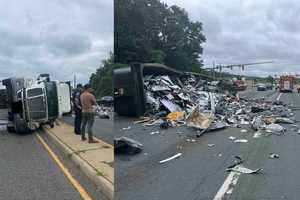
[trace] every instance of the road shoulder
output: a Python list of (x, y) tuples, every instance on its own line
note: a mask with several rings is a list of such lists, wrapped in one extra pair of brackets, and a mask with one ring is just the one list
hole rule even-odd
[(114, 187), (114, 170), (112, 166), (114, 161), (113, 146), (104, 142), (97, 138), (100, 143), (93, 144), (89, 144), (80, 140), (80, 136), (74, 134), (72, 126), (66, 123), (59, 121), (57, 125), (53, 129), (46, 126), (44, 128), (45, 133), (49, 135), (61, 148), (71, 159), (99, 188), (109, 199), (113, 199)]

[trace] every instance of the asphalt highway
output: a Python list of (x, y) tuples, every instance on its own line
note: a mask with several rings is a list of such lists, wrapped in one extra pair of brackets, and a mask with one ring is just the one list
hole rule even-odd
[[(81, 200), (83, 198), (59, 167), (42, 144), (35, 133), (20, 135), (12, 133), (8, 133), (1, 125), (0, 138), (0, 199), (15, 200), (52, 200), (56, 199), (71, 200)], [(86, 191), (92, 199), (106, 200), (97, 188), (73, 163), (67, 156), (62, 154), (60, 149), (45, 134), (41, 133), (40, 134), (43, 139), (60, 160), (70, 173)]]
[[(300, 193), (299, 179), (300, 181), (300, 171), (300, 137), (291, 125), (285, 125), (288, 130), (283, 136), (273, 135), (254, 138), (254, 130), (247, 128), (248, 132), (242, 133), (240, 128), (227, 128), (221, 131), (207, 132), (197, 139), (196, 130), (184, 127), (173, 128), (163, 131), (156, 127), (145, 127), (133, 124), (134, 118), (116, 117), (114, 125), (116, 136), (128, 136), (141, 142), (144, 146), (143, 152), (133, 156), (115, 156), (116, 182), (116, 199), (133, 200), (143, 199), (148, 200), (186, 200), (227, 199), (248, 200), (271, 199), (286, 199), (293, 200), (299, 199)], [(258, 91), (251, 89), (240, 93), (240, 97), (249, 99), (262, 98), (273, 101), (277, 99), (294, 106), (300, 106), (300, 95), (296, 93), (279, 93), (275, 91)], [(241, 156), (246, 161), (242, 164), (249, 169), (263, 168), (262, 172), (258, 174), (239, 174), (234, 181), (230, 180), (230, 173), (225, 169), (234, 162), (234, 156)], [(160, 165), (159, 161), (174, 155), (182, 152), (182, 157)], [(229, 139), (230, 135), (240, 139), (247, 139), (248, 143), (235, 143)], [(279, 159), (269, 159), (270, 153), (275, 153), (279, 155)], [(296, 119), (300, 118), (300, 111), (294, 110)], [(161, 133), (152, 135), (150, 133), (157, 130)], [(188, 143), (188, 138), (196, 140)], [(208, 144), (216, 145), (210, 148)], [(130, 129), (122, 130), (129, 127)]]

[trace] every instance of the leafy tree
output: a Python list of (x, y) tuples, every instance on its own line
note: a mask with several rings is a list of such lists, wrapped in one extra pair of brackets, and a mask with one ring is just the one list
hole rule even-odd
[(111, 53), (110, 57), (102, 62), (102, 66), (99, 67), (95, 73), (92, 73), (92, 74), (89, 81), (92, 87), (93, 89), (94, 87), (96, 97), (99, 98), (103, 96), (109, 95), (113, 95), (112, 80), (112, 78), (113, 70), (119, 68), (127, 66), (127, 65), (116, 63), (114, 63), (114, 59), (112, 54)]
[(274, 79), (270, 74), (266, 79), (267, 82), (272, 83), (274, 82)]
[(204, 35), (202, 32), (202, 24), (199, 22), (192, 22), (189, 18), (187, 12), (183, 9), (177, 6), (168, 7), (168, 5), (157, 0), (115, 0), (115, 50), (114, 50), (116, 62), (122, 63), (141, 62), (155, 62), (162, 63), (180, 70), (198, 72), (202, 66), (201, 55), (203, 50), (201, 44), (206, 40)]

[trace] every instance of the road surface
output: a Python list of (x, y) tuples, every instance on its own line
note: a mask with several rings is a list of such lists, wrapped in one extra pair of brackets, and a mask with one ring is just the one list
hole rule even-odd
[[(79, 192), (75, 188), (41, 143), (36, 134), (16, 135), (18, 134), (9, 133), (5, 130), (0, 130), (0, 199), (15, 200), (52, 200), (56, 199), (71, 200), (79, 200), (83, 199)], [(52, 150), (58, 157), (71, 174), (86, 191), (92, 199), (106, 200), (93, 183), (87, 179), (83, 173), (65, 156), (60, 153), (60, 149), (44, 134), (41, 134), (42, 137)]]
[[(280, 136), (272, 135), (267, 137), (253, 138), (255, 132), (249, 128), (247, 133), (241, 133), (241, 128), (227, 128), (221, 131), (210, 132), (206, 133), (199, 138), (195, 137), (196, 131), (185, 127), (171, 128), (160, 134), (150, 135), (150, 131), (157, 130), (162, 131), (158, 127), (145, 128), (140, 125), (133, 125), (133, 119), (121, 117), (117, 117), (114, 124), (116, 136), (127, 136), (137, 140), (144, 144), (144, 152), (134, 156), (115, 156), (116, 182), (116, 199), (129, 200), (136, 199), (153, 200), (168, 199), (177, 200), (190, 200), (223, 199), (241, 199), (246, 200), (269, 199), (284, 199), (293, 200), (299, 199), (300, 193), (299, 179), (300, 181), (300, 171), (300, 136), (288, 126), (287, 134)], [(300, 106), (300, 95), (296, 93), (280, 93), (273, 91), (256, 91), (252, 89), (242, 93), (240, 97), (249, 98), (259, 98), (264, 97), (270, 100), (279, 100), (295, 106)], [(226, 168), (233, 163), (234, 156), (241, 156), (245, 161), (244, 165), (250, 169), (263, 168), (263, 173), (248, 175), (242, 174), (236, 177), (234, 184), (228, 178), (229, 172), (226, 172)], [(163, 165), (158, 162), (179, 152), (184, 154), (179, 158)], [(248, 143), (235, 143), (228, 138), (232, 136), (248, 140)], [(279, 154), (279, 159), (269, 159), (269, 153)], [(297, 120), (300, 116), (300, 111), (294, 111)], [(197, 142), (186, 142), (189, 137), (193, 138)], [(131, 126), (128, 131), (121, 128)], [(215, 144), (215, 147), (208, 147), (208, 144)], [(230, 192), (224, 195), (224, 191)]]

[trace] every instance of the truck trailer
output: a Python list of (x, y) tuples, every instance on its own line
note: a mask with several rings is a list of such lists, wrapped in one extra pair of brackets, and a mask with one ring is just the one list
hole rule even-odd
[(54, 125), (54, 121), (63, 114), (71, 112), (71, 89), (69, 84), (56, 81), (51, 81), (49, 74), (41, 74), (36, 81), (34, 80), (22, 78), (9, 78), (2, 81), (3, 85), (6, 87), (8, 107), (8, 122), (7, 129), (9, 132), (26, 133), (36, 130), (43, 124), (49, 124), (52, 128)]
[(279, 86), (280, 92), (293, 92), (294, 87), (294, 83), (295, 77), (290, 75), (282, 75), (284, 76), (280, 76), (279, 82)]

